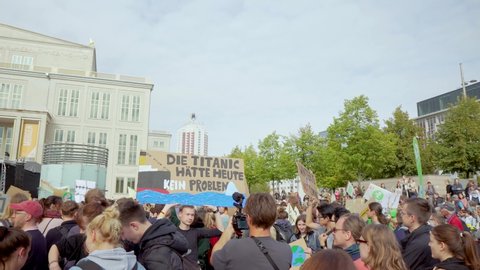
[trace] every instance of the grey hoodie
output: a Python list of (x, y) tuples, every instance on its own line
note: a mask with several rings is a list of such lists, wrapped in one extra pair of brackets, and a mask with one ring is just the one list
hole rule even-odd
[[(137, 264), (137, 270), (146, 270), (142, 265), (138, 263), (133, 251), (127, 252), (122, 248), (114, 248), (116, 249), (104, 250), (96, 250), (91, 253), (85, 258), (79, 261), (80, 262), (83, 260), (87, 259), (94, 262), (102, 267), (102, 268), (110, 270), (130, 270), (134, 268), (135, 264)], [(73, 266), (70, 270), (81, 270), (81, 268), (77, 266)]]

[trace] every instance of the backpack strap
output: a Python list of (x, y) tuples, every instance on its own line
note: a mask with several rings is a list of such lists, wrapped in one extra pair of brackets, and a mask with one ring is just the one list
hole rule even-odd
[(45, 227), (42, 233), (43, 234), (44, 234), (46, 230), (47, 230), (49, 225), (52, 221), (54, 218), (51, 218), (50, 220)]
[(84, 270), (104, 270), (101, 266), (94, 262), (90, 260), (86, 259), (80, 261), (75, 265)]
[(278, 266), (275, 263), (271, 257), (266, 249), (266, 248), (260, 240), (252, 236), (251, 237), (254, 241), (259, 249), (262, 253), (268, 260), (271, 265), (275, 270), (279, 270)]

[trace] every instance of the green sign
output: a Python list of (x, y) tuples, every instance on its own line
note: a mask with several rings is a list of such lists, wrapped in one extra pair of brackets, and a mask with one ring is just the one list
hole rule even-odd
[(417, 139), (414, 136), (413, 141), (413, 148), (415, 156), (417, 169), (419, 181), (419, 196), (420, 198), (424, 198), (424, 187), (421, 162), (420, 152)]

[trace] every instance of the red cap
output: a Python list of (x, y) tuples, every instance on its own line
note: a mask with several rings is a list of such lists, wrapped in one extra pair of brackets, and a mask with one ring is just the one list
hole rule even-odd
[(37, 218), (41, 217), (43, 214), (43, 209), (39, 202), (37, 201), (28, 200), (20, 203), (12, 204), (11, 203), (10, 208), (19, 211), (24, 211), (31, 215), (33, 216), (31, 217)]

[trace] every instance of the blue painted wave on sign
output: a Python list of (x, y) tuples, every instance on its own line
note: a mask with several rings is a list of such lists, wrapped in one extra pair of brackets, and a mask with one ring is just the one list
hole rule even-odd
[(226, 195), (222, 193), (209, 192), (197, 193), (199, 194), (179, 193), (165, 194), (158, 192), (150, 190), (145, 190), (143, 191), (137, 192), (136, 197), (138, 201), (142, 204), (150, 203), (153, 204), (165, 204), (176, 203), (180, 204), (201, 206), (204, 205), (223, 206), (232, 207), (234, 202), (231, 196)]

